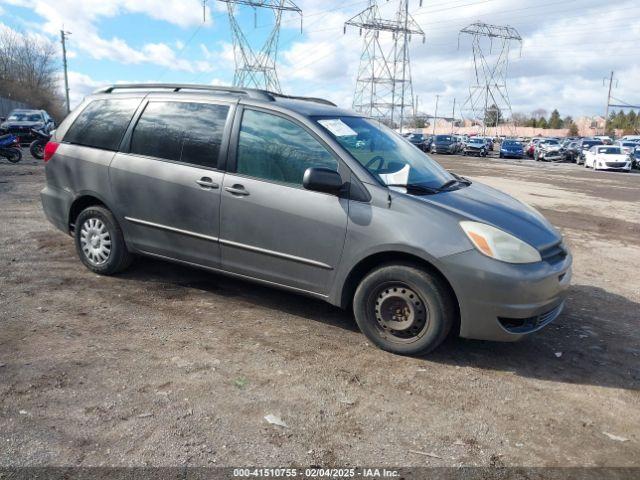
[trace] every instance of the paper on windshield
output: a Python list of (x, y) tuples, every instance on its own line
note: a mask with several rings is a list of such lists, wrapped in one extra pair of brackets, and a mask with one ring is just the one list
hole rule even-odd
[(319, 125), (320, 124), (332, 133), (335, 137), (357, 136), (357, 132), (353, 130), (346, 124), (342, 120), (338, 119), (323, 119), (318, 121)]

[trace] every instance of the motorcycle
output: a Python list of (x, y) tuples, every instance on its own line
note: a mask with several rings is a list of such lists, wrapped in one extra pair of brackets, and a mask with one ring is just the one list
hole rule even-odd
[(16, 163), (20, 162), (22, 158), (22, 154), (19, 143), (18, 139), (15, 135), (11, 134), (8, 134), (0, 136), (0, 156), (4, 157), (12, 163)]
[(31, 131), (37, 138), (30, 144), (29, 149), (32, 156), (37, 159), (42, 160), (44, 157), (44, 149), (46, 144), (51, 139), (51, 134), (47, 133), (42, 130), (36, 129), (31, 129)]

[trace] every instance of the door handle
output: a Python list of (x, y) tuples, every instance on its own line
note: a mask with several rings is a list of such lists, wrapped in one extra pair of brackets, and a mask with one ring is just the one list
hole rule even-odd
[(201, 179), (196, 181), (197, 184), (206, 189), (216, 189), (220, 187), (217, 183), (213, 182), (211, 178), (207, 177), (202, 177)]
[(243, 185), (235, 184), (231, 187), (225, 187), (225, 190), (230, 193), (234, 195), (244, 196), (248, 196), (249, 192), (245, 189)]

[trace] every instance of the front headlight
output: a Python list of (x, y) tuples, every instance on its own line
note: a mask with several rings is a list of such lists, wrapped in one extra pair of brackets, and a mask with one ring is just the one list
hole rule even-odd
[(499, 229), (486, 224), (470, 221), (463, 221), (459, 224), (474, 246), (482, 253), (487, 256), (504, 262), (521, 264), (524, 263), (533, 263), (541, 261), (540, 253), (532, 246), (509, 234)]

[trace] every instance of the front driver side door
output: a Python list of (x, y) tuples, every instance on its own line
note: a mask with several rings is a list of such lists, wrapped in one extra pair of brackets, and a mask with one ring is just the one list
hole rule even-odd
[(348, 199), (334, 195), (307, 190), (302, 187), (303, 174), (308, 167), (324, 167), (339, 171), (344, 179), (348, 177), (348, 171), (316, 136), (295, 121), (276, 114), (244, 108), (240, 127), (236, 127), (237, 143), (234, 154), (230, 155), (230, 167), (224, 179), (221, 195), (221, 215), (220, 238), (222, 265), (225, 270), (310, 292), (325, 295), (341, 256), (347, 227)]

